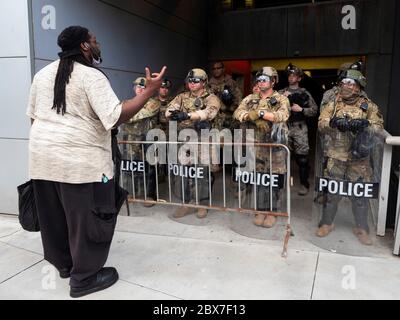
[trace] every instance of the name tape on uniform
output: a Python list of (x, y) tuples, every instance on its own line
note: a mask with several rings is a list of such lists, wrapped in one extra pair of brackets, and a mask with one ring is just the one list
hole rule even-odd
[(340, 180), (337, 180), (326, 178), (317, 177), (316, 184), (316, 192), (325, 192), (329, 194), (342, 196), (349, 197), (364, 198), (373, 199), (377, 199), (379, 195), (379, 183), (356, 182), (352, 182)]
[(272, 174), (270, 177), (270, 174), (262, 172), (255, 172), (257, 173), (251, 172), (243, 171), (237, 168), (234, 172), (233, 180), (240, 183), (253, 185), (255, 184), (259, 186), (269, 187), (271, 183), (272, 188), (283, 188), (284, 184), (284, 180), (285, 176), (281, 174)]

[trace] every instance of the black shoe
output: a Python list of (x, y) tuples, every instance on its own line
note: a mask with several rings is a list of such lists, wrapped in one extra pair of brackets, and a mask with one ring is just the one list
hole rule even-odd
[(103, 290), (111, 286), (117, 282), (119, 278), (118, 273), (116, 269), (112, 267), (102, 268), (94, 277), (94, 279), (91, 284), (81, 288), (77, 288), (71, 287), (70, 292), (70, 296), (73, 298), (77, 298)]
[(62, 279), (66, 279), (70, 277), (70, 274), (71, 268), (63, 268), (59, 270), (59, 274)]

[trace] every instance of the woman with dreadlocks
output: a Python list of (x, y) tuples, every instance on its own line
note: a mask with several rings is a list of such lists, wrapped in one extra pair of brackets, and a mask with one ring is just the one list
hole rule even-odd
[(103, 268), (107, 259), (116, 222), (117, 211), (111, 143), (111, 130), (133, 117), (160, 87), (166, 68), (159, 73), (151, 75), (150, 70), (146, 68), (147, 86), (143, 94), (132, 99), (121, 102), (114, 93), (106, 76), (96, 65), (101, 62), (101, 54), (96, 37), (85, 28), (78, 26), (73, 26), (64, 30), (58, 37), (58, 44), (62, 50), (59, 54), (60, 59), (47, 66), (36, 74), (32, 84), (27, 114), (32, 120), (29, 148), (29, 172), (33, 185), (40, 226), (45, 259), (58, 269), (62, 278), (70, 278), (70, 295), (75, 298), (108, 288), (118, 280), (118, 274), (115, 268)]

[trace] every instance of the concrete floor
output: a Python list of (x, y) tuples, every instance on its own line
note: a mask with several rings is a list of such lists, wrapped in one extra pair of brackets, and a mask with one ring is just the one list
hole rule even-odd
[[(197, 299), (203, 300), (224, 299), (254, 300), (273, 299), (400, 299), (400, 277), (399, 258), (391, 255), (391, 246), (374, 246), (374, 253), (368, 257), (359, 257), (339, 254), (322, 248), (312, 243), (306, 233), (312, 229), (310, 218), (294, 215), (293, 222), (295, 236), (290, 238), (288, 258), (281, 258), (284, 223), (283, 218), (268, 236), (265, 229), (252, 227), (250, 217), (211, 212), (205, 220), (199, 220), (191, 215), (177, 221), (171, 218), (174, 208), (160, 205), (145, 209), (137, 203), (131, 207), (132, 217), (120, 216), (107, 265), (118, 268), (121, 280), (110, 289), (82, 298), (87, 299), (138, 299), (142, 300)], [(0, 215), (0, 299), (70, 299), (68, 281), (60, 279), (55, 271), (43, 258), (43, 252), (39, 233), (29, 233), (22, 230), (16, 217)], [(250, 236), (251, 230), (259, 232)], [(247, 225), (240, 228), (241, 223)]]
[[(400, 278), (399, 257), (392, 255), (393, 241), (392, 235), (389, 230), (385, 238), (376, 237), (372, 230), (373, 246), (366, 247), (361, 245), (351, 231), (353, 221), (349, 201), (343, 200), (336, 220), (337, 229), (325, 239), (314, 237), (320, 215), (317, 206), (313, 201), (313, 192), (305, 197), (298, 196), (296, 186), (292, 191), (292, 224), (294, 235), (290, 239), (287, 259), (281, 257), (286, 220), (280, 217), (275, 228), (267, 229), (253, 226), (251, 215), (211, 211), (206, 219), (198, 220), (194, 213), (178, 220), (172, 218), (175, 207), (164, 205), (157, 205), (151, 208), (144, 208), (139, 204), (130, 205), (130, 218), (124, 206), (119, 218), (107, 265), (117, 267), (121, 280), (107, 290), (87, 296), (81, 299), (138, 299), (142, 300), (197, 299), (201, 300), (236, 299), (240, 300), (289, 299), (303, 300), (336, 299), (400, 299)], [(16, 217), (0, 215), (0, 299), (70, 299), (68, 281), (60, 279), (54, 269), (43, 258), (43, 250), (39, 233), (29, 233), (22, 230)], [(222, 202), (221, 191), (222, 181), (220, 175), (216, 181), (213, 193), (216, 202)], [(235, 208), (237, 200), (231, 200), (229, 204)], [(298, 185), (295, 172), (294, 183)], [(169, 198), (163, 193), (162, 198)], [(293, 164), (294, 173), (297, 167)]]

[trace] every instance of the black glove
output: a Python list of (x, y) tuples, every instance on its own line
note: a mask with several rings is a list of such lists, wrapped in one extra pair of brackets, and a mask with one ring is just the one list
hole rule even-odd
[(189, 119), (189, 115), (185, 112), (181, 112), (177, 110), (175, 110), (170, 112), (171, 114), (170, 119), (174, 121), (178, 121), (179, 122), (184, 121)]
[(356, 135), (352, 143), (351, 148), (351, 152), (354, 159), (360, 159), (368, 157), (372, 152), (376, 144), (376, 141), (371, 131), (365, 130), (366, 131), (362, 131)]
[(195, 128), (200, 131), (201, 130), (206, 129), (211, 130), (211, 125), (209, 121), (197, 121), (195, 124)]
[(361, 132), (362, 131), (369, 126), (369, 121), (366, 119), (353, 119), (352, 121), (351, 119), (349, 126), (350, 124), (350, 130), (355, 133)]
[(331, 119), (330, 124), (329, 124), (331, 128), (336, 128), (342, 132), (344, 132), (349, 131), (350, 127), (350, 124), (347, 118), (343, 118), (333, 117), (335, 118)]

